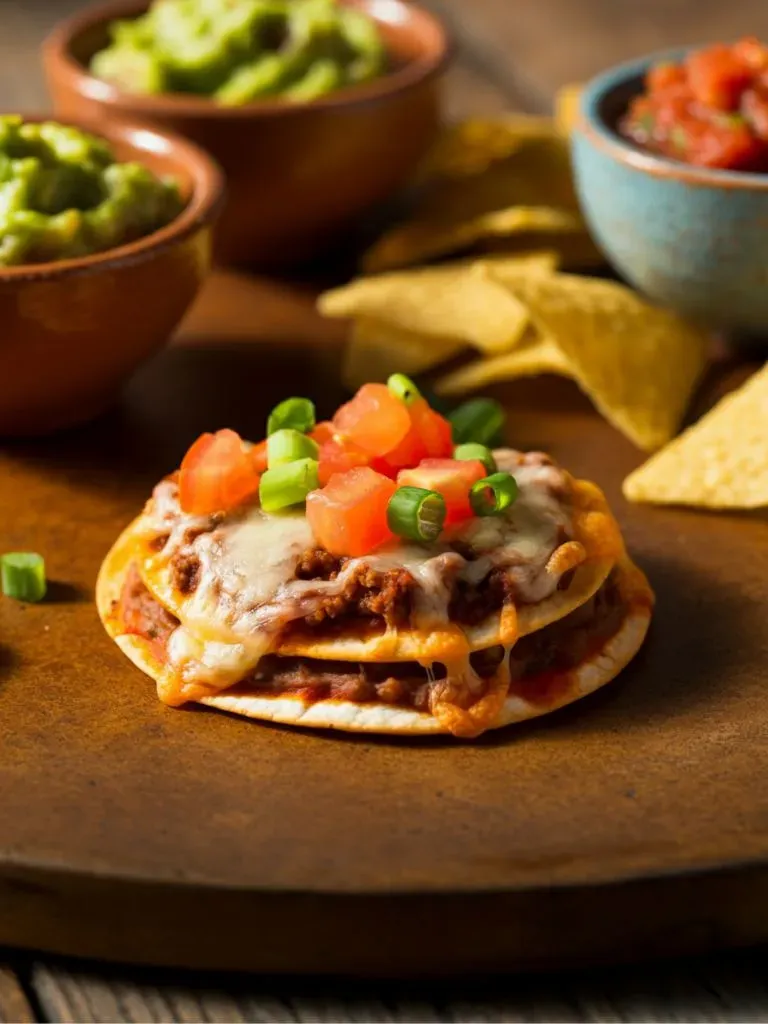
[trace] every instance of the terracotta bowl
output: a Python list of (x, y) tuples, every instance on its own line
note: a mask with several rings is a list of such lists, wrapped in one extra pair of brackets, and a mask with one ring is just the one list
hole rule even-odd
[(268, 270), (303, 262), (338, 240), (338, 234), (402, 184), (432, 142), (439, 125), (439, 80), (450, 53), (445, 30), (434, 17), (405, 0), (343, 0), (365, 11), (377, 21), (390, 52), (394, 70), (377, 80), (307, 104), (290, 104), (274, 99), (229, 109), (205, 98), (173, 94), (145, 97), (128, 94), (88, 74), (89, 59), (107, 43), (107, 24), (115, 18), (136, 16), (146, 9), (148, 1), (120, 0), (81, 13), (58, 25), (42, 48), (47, 78), (56, 113), (64, 117), (98, 116), (138, 118), (183, 134), (211, 152), (223, 167), (228, 178), (228, 201), (216, 234), (216, 255), (219, 260)]
[(87, 420), (105, 408), (132, 371), (166, 341), (195, 296), (210, 264), (211, 228), (223, 196), (223, 178), (215, 163), (202, 150), (180, 137), (128, 123), (96, 123), (79, 118), (60, 119), (103, 136), (111, 143), (118, 161), (138, 160), (158, 174), (174, 176), (188, 205), (170, 225), (132, 243), (84, 258), (0, 269), (0, 434), (5, 436), (41, 434)]

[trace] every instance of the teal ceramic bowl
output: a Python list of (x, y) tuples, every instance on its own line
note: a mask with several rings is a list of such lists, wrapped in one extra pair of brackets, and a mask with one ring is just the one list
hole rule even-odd
[(747, 334), (768, 334), (768, 174), (744, 173), (696, 167), (647, 153), (619, 136), (616, 127), (631, 98), (642, 89), (644, 75), (651, 63), (682, 58), (684, 51), (664, 51), (610, 70), (593, 79), (584, 89), (572, 138), (572, 151), (578, 194), (587, 220), (595, 238), (613, 267), (651, 300), (708, 323)]

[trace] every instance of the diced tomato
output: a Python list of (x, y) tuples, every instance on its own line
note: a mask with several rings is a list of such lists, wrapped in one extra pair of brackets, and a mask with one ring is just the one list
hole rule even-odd
[(400, 469), (416, 466), (425, 458), (446, 458), (451, 456), (453, 449), (451, 425), (445, 418), (431, 408), (425, 399), (419, 398), (408, 407), (411, 424), (409, 431), (397, 447), (372, 463), (375, 468), (386, 475), (395, 476)]
[(685, 125), (685, 159), (690, 163), (701, 166), (747, 170), (755, 167), (760, 160), (763, 148), (745, 124), (731, 126), (714, 122), (696, 121)]
[(398, 485), (419, 487), (436, 491), (444, 496), (446, 504), (446, 516), (445, 525), (449, 526), (472, 516), (473, 512), (469, 500), (469, 493), (473, 484), (487, 475), (487, 471), (482, 462), (474, 460), (461, 461), (452, 459), (425, 459), (415, 468), (402, 470), (397, 477)]
[(760, 71), (768, 68), (768, 49), (756, 37), (746, 37), (733, 45), (732, 51), (737, 60), (753, 71)]
[(653, 93), (657, 93), (676, 86), (687, 85), (687, 79), (686, 70), (680, 65), (666, 62), (651, 67), (646, 76), (646, 84), (649, 91)]
[(720, 44), (692, 53), (685, 59), (689, 83), (696, 99), (703, 105), (723, 111), (732, 111), (738, 108), (741, 94), (751, 81), (752, 72), (738, 57), (729, 46)]
[(325, 485), (334, 474), (343, 473), (356, 467), (370, 465), (372, 458), (370, 454), (351, 442), (332, 438), (324, 443), (320, 444), (318, 457), (319, 463), (318, 475), (321, 486)]
[(764, 141), (768, 141), (768, 80), (764, 85), (759, 81), (754, 87), (745, 91), (742, 97), (741, 108), (742, 113), (757, 136)]
[(397, 487), (394, 482), (369, 467), (358, 467), (347, 472), (334, 474), (325, 486), (310, 493), (307, 498), (306, 515), (318, 544), (336, 556), (362, 556), (393, 538), (387, 522), (387, 506)]
[(267, 467), (267, 441), (263, 440), (257, 444), (252, 446), (249, 453), (254, 466), (257, 472), (262, 473), (266, 471)]
[(339, 408), (333, 419), (333, 426), (337, 434), (357, 445), (374, 456), (382, 456), (396, 448), (403, 440), (410, 429), (411, 421), (406, 405), (383, 384), (370, 383), (362, 386), (352, 400)]
[(309, 434), (310, 438), (315, 441), (319, 446), (328, 441), (332, 440), (334, 436), (334, 429), (333, 424), (329, 421), (320, 421)]
[(246, 449), (240, 436), (232, 430), (225, 429), (212, 434), (203, 434), (191, 447), (182, 461), (179, 476), (179, 499), (182, 510), (193, 515), (206, 515), (232, 508), (258, 493), (260, 476), (250, 452)]

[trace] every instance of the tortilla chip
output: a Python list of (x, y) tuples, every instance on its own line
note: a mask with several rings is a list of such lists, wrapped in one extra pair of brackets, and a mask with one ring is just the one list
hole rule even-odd
[(417, 181), (427, 181), (438, 178), (462, 178), (483, 172), (493, 162), (507, 158), (531, 138), (551, 136), (553, 132), (553, 124), (550, 118), (521, 114), (512, 114), (499, 118), (471, 118), (446, 128), (422, 164), (417, 176)]
[(689, 505), (717, 509), (754, 509), (768, 506), (768, 363), (740, 388), (724, 398), (708, 413), (665, 448), (650, 459), (626, 479), (623, 486), (624, 495), (631, 501)]
[(528, 311), (504, 282), (517, 276), (550, 272), (552, 262), (549, 254), (528, 259), (503, 261), (496, 264), (504, 279), (495, 276), (482, 264), (461, 264), (361, 278), (348, 285), (321, 295), (318, 301), (319, 310), (326, 316), (363, 318), (383, 322), (409, 334), (468, 343), (485, 352), (496, 353), (510, 350), (522, 336), (528, 323)]
[(425, 336), (408, 331), (383, 321), (362, 317), (354, 322), (344, 357), (342, 376), (344, 384), (353, 391), (366, 383), (372, 381), (384, 382), (392, 373), (403, 372), (412, 375), (424, 372), (450, 359), (465, 347), (465, 343), (454, 338), (443, 338), (433, 335)]
[(555, 100), (555, 123), (559, 132), (566, 136), (570, 135), (577, 121), (580, 101), (583, 87), (577, 84), (569, 84), (558, 90)]
[(434, 389), (437, 394), (451, 395), (481, 388), (493, 382), (549, 373), (571, 376), (569, 365), (555, 343), (550, 339), (541, 337), (533, 330), (514, 351), (490, 358), (477, 359), (438, 379)]
[[(443, 255), (469, 250), (478, 243), (494, 238), (523, 235), (535, 232), (539, 234), (584, 234), (585, 228), (579, 215), (571, 211), (543, 206), (515, 206), (479, 215), (468, 220), (452, 222), (441, 220), (415, 220), (389, 231), (366, 255), (365, 268), (372, 271), (425, 262)], [(534, 246), (523, 242), (527, 250)]]
[(607, 280), (562, 274), (523, 278), (505, 282), (528, 310), (542, 337), (550, 338), (560, 351), (572, 375), (600, 412), (641, 449), (652, 450), (668, 442), (679, 428), (693, 390), (705, 366), (707, 335), (672, 312), (651, 306), (629, 288)]
[[(432, 178), (424, 182), (419, 202), (411, 219), (388, 232), (364, 255), (363, 266), (369, 272), (388, 270), (460, 251), (479, 241), (489, 233), (504, 234), (538, 230), (534, 217), (540, 216), (542, 230), (586, 231), (581, 218), (574, 188), (567, 140), (557, 135), (551, 122), (548, 133), (525, 139), (507, 158), (491, 162), (479, 173), (452, 177)], [(508, 212), (515, 207), (546, 210), (541, 214), (525, 213), (516, 217)], [(503, 213), (509, 221), (479, 220), (486, 215)], [(569, 221), (562, 215), (571, 213), (575, 221)], [(557, 227), (550, 226), (555, 219)]]

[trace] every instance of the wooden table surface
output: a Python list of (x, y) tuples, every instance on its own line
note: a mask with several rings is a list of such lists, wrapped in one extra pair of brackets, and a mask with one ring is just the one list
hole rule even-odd
[[(768, 1020), (768, 951), (756, 950), (688, 961), (581, 973), (435, 985), (353, 984), (342, 981), (212, 977), (38, 959), (6, 950), (0, 960), (0, 1021), (558, 1021), (721, 1021)], [(591, 75), (605, 65), (666, 46), (749, 33), (768, 38), (768, 4), (756, 0), (427, 0), (427, 5), (448, 20), (459, 45), (458, 59), (448, 82), (448, 108), (455, 115), (517, 107), (547, 111), (556, 87)], [(37, 44), (53, 22), (79, 5), (76, 0), (0, 0), (0, 109), (32, 111), (46, 108), (46, 98), (36, 59)]]

